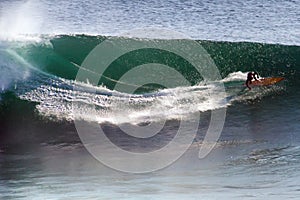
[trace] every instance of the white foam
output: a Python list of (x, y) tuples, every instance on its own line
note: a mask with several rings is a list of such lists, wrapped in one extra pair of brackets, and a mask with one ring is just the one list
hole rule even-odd
[(249, 72), (245, 72), (237, 71), (239, 72), (235, 72), (231, 73), (226, 77), (222, 80), (222, 82), (226, 82), (239, 81), (245, 81), (247, 78), (247, 73)]
[[(117, 124), (130, 123), (134, 124), (143, 123), (149, 121), (158, 121), (168, 119), (188, 119), (194, 112), (213, 110), (230, 105), (226, 100), (226, 94), (219, 92), (221, 91), (216, 84), (203, 86), (181, 87), (161, 90), (150, 95), (135, 95), (122, 93), (110, 90), (104, 87), (91, 86), (81, 83), (79, 84), (75, 82), (66, 80), (60, 78), (56, 80), (56, 84), (43, 85), (36, 89), (19, 96), (23, 99), (40, 103), (37, 107), (41, 114), (48, 116), (54, 116), (58, 119), (68, 119), (66, 120), (83, 119), (89, 121), (95, 121), (99, 123), (106, 122)], [(72, 108), (77, 111), (75, 115)], [(76, 85), (76, 90), (71, 89)], [(70, 87), (63, 87), (67, 85)]]

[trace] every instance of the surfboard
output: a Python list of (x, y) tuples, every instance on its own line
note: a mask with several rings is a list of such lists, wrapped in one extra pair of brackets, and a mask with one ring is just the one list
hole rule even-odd
[(253, 82), (249, 85), (252, 86), (266, 86), (275, 84), (285, 79), (282, 77), (267, 77), (269, 78), (264, 78), (257, 80), (251, 81)]

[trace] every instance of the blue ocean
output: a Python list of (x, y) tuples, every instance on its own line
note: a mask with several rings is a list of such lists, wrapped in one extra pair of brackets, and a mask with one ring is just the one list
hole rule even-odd
[[(300, 80), (300, 2), (295, 0), (250, 1), (200, 0), (147, 0), (143, 1), (105, 0), (63, 0), (1, 0), (0, 8), (0, 199), (179, 199), (300, 199)], [(244, 84), (250, 71), (256, 71), (261, 78), (282, 77), (281, 82), (260, 86), (252, 86), (250, 91)]]

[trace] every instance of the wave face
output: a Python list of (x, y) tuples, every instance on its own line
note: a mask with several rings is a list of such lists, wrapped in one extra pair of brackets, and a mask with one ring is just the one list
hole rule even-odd
[[(26, 41), (4, 42), (7, 46), (1, 46), (1, 52), (8, 51), (15, 53), (10, 56), (18, 55), (19, 59), (14, 57), (13, 60), (18, 60), (23, 59), (35, 68), (55, 76), (67, 79), (74, 80), (78, 71), (78, 67), (92, 50), (99, 44), (104, 41), (107, 37), (101, 36), (73, 35), (62, 35), (53, 37), (47, 36), (43, 36), (37, 41)], [(278, 73), (288, 73), (298, 68), (300, 61), (299, 46), (290, 46), (275, 44), (266, 44), (246, 42), (225, 42), (203, 41), (197, 41), (204, 47), (216, 64), (222, 76), (225, 77), (230, 73), (238, 71), (244, 71), (255, 70), (259, 72), (264, 76), (269, 76), (278, 75)], [(153, 62), (164, 64), (172, 65), (177, 68), (180, 72), (188, 75), (189, 80), (196, 82), (198, 81), (189, 67), (187, 62), (177, 57), (151, 49), (137, 51), (120, 58), (111, 64), (112, 72), (106, 72), (111, 78), (118, 77), (132, 66), (137, 66), (144, 63)], [(1, 55), (1, 61), (2, 65), (7, 64), (7, 55)], [(109, 87), (111, 85), (105, 84)]]
[[(100, 123), (108, 122), (113, 124), (128, 123), (140, 124), (153, 120), (187, 118), (193, 113), (200, 111), (202, 112), (232, 105), (236, 102), (255, 99), (270, 95), (275, 95), (279, 92), (296, 90), (299, 86), (300, 47), (275, 44), (266, 44), (243, 42), (196, 41), (207, 51), (219, 69), (222, 79), (208, 84), (188, 61), (169, 52), (156, 49), (143, 49), (129, 52), (115, 60), (103, 74), (98, 84), (94, 86), (85, 81), (85, 83), (74, 81), (80, 66), (86, 57), (96, 46), (108, 38), (101, 36), (75, 35), (63, 35), (53, 36), (41, 35), (38, 40), (2, 41), (0, 48), (0, 67), (2, 72), (0, 76), (1, 96), (1, 119), (6, 121), (8, 115), (16, 116), (20, 115), (30, 115), (29, 118), (36, 117), (50, 120), (64, 120), (71, 121), (75, 118), (72, 113), (72, 102), (79, 100), (82, 104), (80, 117), (86, 120), (96, 121)], [(118, 92), (114, 88), (119, 79), (129, 70), (137, 66), (149, 63), (158, 63), (172, 67), (190, 81), (191, 86), (183, 86), (172, 88), (165, 88), (155, 84), (142, 86), (136, 90), (136, 94), (130, 95), (130, 102), (127, 101), (129, 94)], [(246, 92), (243, 85), (247, 72), (253, 70), (258, 71), (262, 77), (277, 76), (284, 76), (286, 81), (273, 87), (255, 88), (255, 92)], [(224, 83), (226, 93), (220, 98), (221, 93), (218, 83)], [(145, 41), (150, 39), (135, 39)], [(12, 109), (17, 105), (18, 109)]]

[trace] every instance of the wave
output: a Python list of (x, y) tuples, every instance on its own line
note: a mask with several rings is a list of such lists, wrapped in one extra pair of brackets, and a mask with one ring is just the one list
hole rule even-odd
[[(107, 122), (115, 124), (130, 123), (136, 124), (165, 119), (187, 119), (194, 113), (199, 111), (203, 112), (229, 106), (233, 103), (251, 99), (256, 99), (274, 93), (274, 90), (283, 90), (282, 86), (267, 88), (257, 88), (255, 92), (246, 92), (242, 85), (246, 77), (247, 71), (254, 70), (259, 72), (261, 76), (285, 76), (288, 85), (297, 86), (300, 62), (300, 47), (275, 44), (266, 44), (243, 42), (233, 42), (196, 41), (207, 51), (219, 70), (222, 78), (214, 82), (206, 82), (191, 64), (181, 57), (169, 52), (151, 48), (132, 51), (114, 60), (103, 74), (97, 85), (92, 85), (87, 81), (83, 83), (75, 80), (80, 66), (88, 54), (98, 45), (108, 38), (103, 36), (75, 35), (66, 35), (50, 36), (44, 35), (38, 40), (2, 41), (0, 47), (0, 66), (1, 70), (0, 83), (2, 91), (1, 98), (1, 104), (2, 118), (6, 115), (4, 107), (9, 99), (18, 99), (18, 104), (24, 101), (32, 103), (42, 116), (51, 119), (75, 120), (72, 110), (73, 102), (80, 102), (79, 115), (76, 116), (87, 120), (102, 123)], [(119, 80), (126, 72), (135, 67), (149, 63), (158, 63), (172, 67), (186, 78), (192, 86), (177, 86), (173, 88), (165, 88), (158, 84), (142, 85), (136, 90), (136, 94), (128, 94), (114, 90), (117, 83), (128, 84)], [(220, 84), (224, 84), (226, 93), (220, 88)], [(146, 41), (150, 39), (131, 39)], [(162, 40), (150, 40), (158, 43)], [(122, 41), (126, 39), (118, 38)]]
[[(255, 70), (259, 72), (264, 76), (278, 75), (278, 73), (288, 73), (289, 71), (298, 69), (300, 65), (300, 50), (299, 46), (291, 46), (275, 44), (267, 44), (244, 42), (226, 42), (204, 41), (197, 41), (208, 53), (214, 61), (220, 71), (222, 77), (226, 77), (230, 73), (240, 71), (246, 71)], [(43, 71), (57, 76), (63, 78), (74, 80), (78, 71), (78, 65), (80, 66), (89, 53), (98, 45), (110, 37), (100, 36), (78, 35), (64, 35), (52, 36), (42, 35), (39, 40), (17, 41), (6, 42), (6, 46), (10, 50), (14, 51), (33, 66)], [(142, 49), (139, 51), (130, 52), (125, 58), (124, 56), (113, 62), (110, 67), (112, 72), (108, 71), (107, 74), (112, 78), (117, 78), (123, 74), (131, 66), (137, 66), (142, 63), (156, 62), (170, 66), (174, 65), (181, 73), (186, 74), (192, 81), (196, 79), (195, 74), (192, 74), (193, 70), (186, 61), (165, 52), (157, 51), (150, 49)], [(0, 46), (2, 50), (5, 46)], [(105, 84), (108, 88), (110, 84)]]

